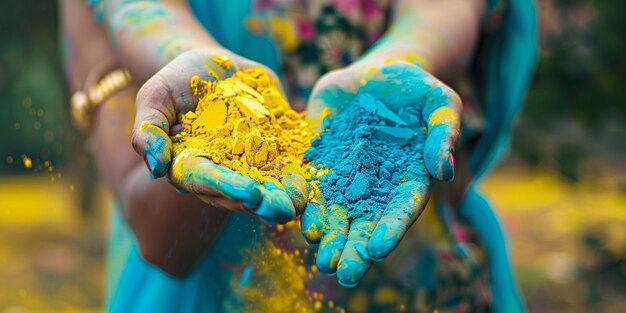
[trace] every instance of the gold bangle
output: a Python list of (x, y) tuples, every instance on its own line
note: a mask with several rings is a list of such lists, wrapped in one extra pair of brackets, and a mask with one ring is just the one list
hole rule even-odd
[(78, 130), (84, 133), (88, 133), (93, 126), (94, 119), (93, 113), (97, 107), (114, 94), (128, 86), (132, 81), (131, 76), (129, 71), (125, 69), (117, 69), (104, 76), (94, 85), (90, 87), (85, 91), (78, 91), (73, 94), (71, 98), (71, 115), (73, 123)]

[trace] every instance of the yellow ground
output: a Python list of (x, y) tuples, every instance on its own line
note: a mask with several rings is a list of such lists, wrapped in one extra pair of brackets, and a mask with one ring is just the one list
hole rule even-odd
[[(99, 206), (94, 217), (84, 218), (76, 204), (80, 188), (74, 188), (67, 179), (52, 181), (47, 175), (26, 177), (0, 177), (0, 313), (46, 312), (100, 312), (104, 290), (103, 269), (103, 243), (106, 217), (102, 214), (104, 206)], [(98, 203), (107, 203), (107, 199), (101, 198)]]
[[(587, 273), (603, 275), (601, 270), (594, 270), (599, 260), (582, 247), (582, 235), (595, 228), (611, 234), (604, 244), (609, 252), (623, 253), (626, 246), (626, 194), (618, 189), (617, 179), (588, 179), (581, 183), (572, 184), (561, 179), (553, 173), (520, 166), (506, 166), (493, 173), (481, 187), (498, 208), (511, 236), (511, 249), (519, 280), (531, 309), (536, 312), (589, 312), (588, 284), (583, 279)], [(97, 312), (101, 310), (104, 290), (104, 236), (108, 196), (104, 195), (95, 200), (98, 205), (93, 216), (86, 218), (82, 216), (76, 202), (80, 186), (71, 191), (69, 179), (51, 182), (49, 177), (0, 177), (0, 313), (35, 312)], [(626, 307), (626, 295), (609, 288), (600, 301), (593, 302), (593, 312), (610, 312), (611, 307)]]

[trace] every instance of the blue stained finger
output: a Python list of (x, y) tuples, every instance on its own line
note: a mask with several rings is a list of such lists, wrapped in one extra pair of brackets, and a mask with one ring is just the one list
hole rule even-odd
[(434, 177), (440, 180), (447, 181), (452, 181), (454, 178), (454, 165), (452, 153), (453, 149), (450, 142), (450, 133), (454, 131), (448, 126), (442, 124), (432, 127), (429, 131), (424, 147), (424, 163), (429, 173)]
[(424, 121), (428, 128), (428, 133), (424, 149), (424, 158), (425, 164), (430, 174), (439, 180), (450, 181), (454, 179), (454, 163), (452, 154), (459, 138), (460, 130), (460, 116), (462, 108), (462, 104), (459, 96), (446, 86), (440, 86), (432, 89), (425, 95)]
[(198, 155), (196, 150), (189, 149), (183, 151), (176, 157), (170, 170), (170, 180), (178, 187), (193, 193), (212, 196), (221, 195), (230, 199), (240, 200), (248, 204), (254, 204), (258, 205), (261, 201), (263, 196), (261, 192), (259, 183), (248, 177), (234, 172), (215, 164), (206, 158)]
[(295, 217), (295, 210), (292, 202), (281, 183), (274, 180), (270, 180), (262, 185), (260, 188), (263, 196), (263, 200), (257, 209), (253, 211), (265, 222), (269, 224), (284, 223), (288, 222)]
[(373, 232), (368, 244), (368, 254), (371, 259), (377, 261), (383, 260), (386, 257), (396, 248), (406, 232), (419, 216), (423, 210), (427, 202), (430, 192), (430, 178), (427, 177), (419, 180), (413, 180), (405, 182), (398, 186), (392, 193), (392, 199), (387, 207)]
[(301, 215), (307, 203), (308, 191), (308, 185), (306, 180), (300, 171), (300, 169), (297, 165), (293, 164), (289, 165), (285, 171), (282, 183), (288, 196), (289, 196), (293, 203), (296, 213), (296, 215)]
[(326, 210), (320, 204), (316, 203), (309, 203), (304, 210), (301, 217), (301, 230), (304, 237), (306, 241), (310, 244), (315, 244), (319, 243), (322, 237), (323, 232), (326, 228), (328, 223), (327, 218)]
[(365, 216), (355, 220), (350, 223), (350, 229), (345, 248), (341, 256), (337, 272), (338, 282), (345, 287), (355, 287), (365, 274), (368, 269), (371, 262), (367, 250), (367, 246), (373, 230), (380, 217), (380, 213), (373, 216)]
[(316, 262), (317, 267), (322, 274), (330, 275), (336, 272), (338, 263), (346, 243), (349, 223), (347, 217), (347, 209), (339, 206), (333, 205), (328, 210), (328, 225), (324, 231), (319, 247)]

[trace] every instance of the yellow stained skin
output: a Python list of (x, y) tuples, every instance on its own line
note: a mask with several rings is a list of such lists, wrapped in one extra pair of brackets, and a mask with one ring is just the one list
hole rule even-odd
[(457, 120), (457, 117), (453, 110), (447, 107), (441, 107), (434, 111), (431, 115), (429, 122), (430, 125), (435, 125), (447, 123)]

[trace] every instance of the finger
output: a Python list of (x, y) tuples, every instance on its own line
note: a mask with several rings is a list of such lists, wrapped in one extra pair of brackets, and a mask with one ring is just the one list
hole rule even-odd
[(424, 160), (426, 167), (431, 175), (437, 179), (445, 181), (450, 181), (454, 179), (454, 159), (453, 152), (458, 141), (460, 132), (460, 116), (462, 108), (462, 104), (461, 100), (457, 94), (447, 86), (442, 85), (433, 88), (425, 95), (424, 122), (427, 126), (428, 133), (424, 148)]
[(382, 260), (390, 254), (397, 246), (409, 228), (419, 216), (423, 210), (430, 194), (430, 178), (426, 177), (423, 179), (417, 179), (408, 181), (401, 184), (392, 191), (392, 199), (385, 210), (380, 220), (377, 224), (368, 243), (367, 249), (369, 257), (373, 260), (378, 261)]
[(346, 243), (349, 223), (347, 217), (347, 209), (334, 205), (328, 208), (328, 226), (324, 229), (321, 241), (318, 250), (316, 264), (320, 272), (328, 275), (336, 273), (338, 263)]
[(215, 164), (208, 159), (199, 155), (199, 151), (191, 149), (186, 149), (176, 156), (171, 167), (169, 177), (171, 182), (177, 187), (193, 193), (209, 196), (222, 196), (230, 199), (241, 200), (250, 208), (256, 208), (262, 199), (262, 194), (259, 183), (248, 177), (221, 167)]
[(204, 202), (214, 207), (232, 211), (249, 213), (250, 209), (246, 208), (241, 201), (237, 200), (232, 200), (219, 196), (206, 196), (198, 194), (197, 196)]
[(294, 206), (284, 187), (277, 180), (271, 179), (265, 183), (260, 187), (263, 197), (261, 204), (255, 212), (263, 221), (269, 224), (274, 224), (278, 223), (283, 224), (288, 222), (295, 218), (295, 211)]
[(340, 259), (337, 274), (338, 280), (341, 285), (345, 287), (355, 287), (365, 274), (371, 262), (367, 250), (368, 242), (376, 225), (382, 213), (378, 213), (367, 217), (366, 216), (353, 220), (350, 224), (350, 229), (346, 245)]
[(307, 203), (308, 195), (308, 185), (305, 178), (301, 172), (300, 167), (295, 164), (291, 164), (286, 167), (283, 177), (282, 183), (288, 196), (289, 196), (292, 202), (295, 209), (296, 215), (301, 215)]
[(301, 216), (301, 230), (304, 237), (306, 241), (310, 244), (318, 244), (322, 237), (323, 232), (328, 225), (328, 221), (326, 211), (319, 203), (314, 203), (312, 202), (307, 204)]
[(169, 136), (170, 126), (176, 121), (176, 115), (173, 103), (168, 89), (158, 78), (154, 77), (144, 84), (138, 93), (136, 101), (137, 110), (135, 120), (132, 136), (132, 144), (135, 151), (143, 157), (150, 172), (154, 178), (165, 176), (170, 165), (172, 144)]

